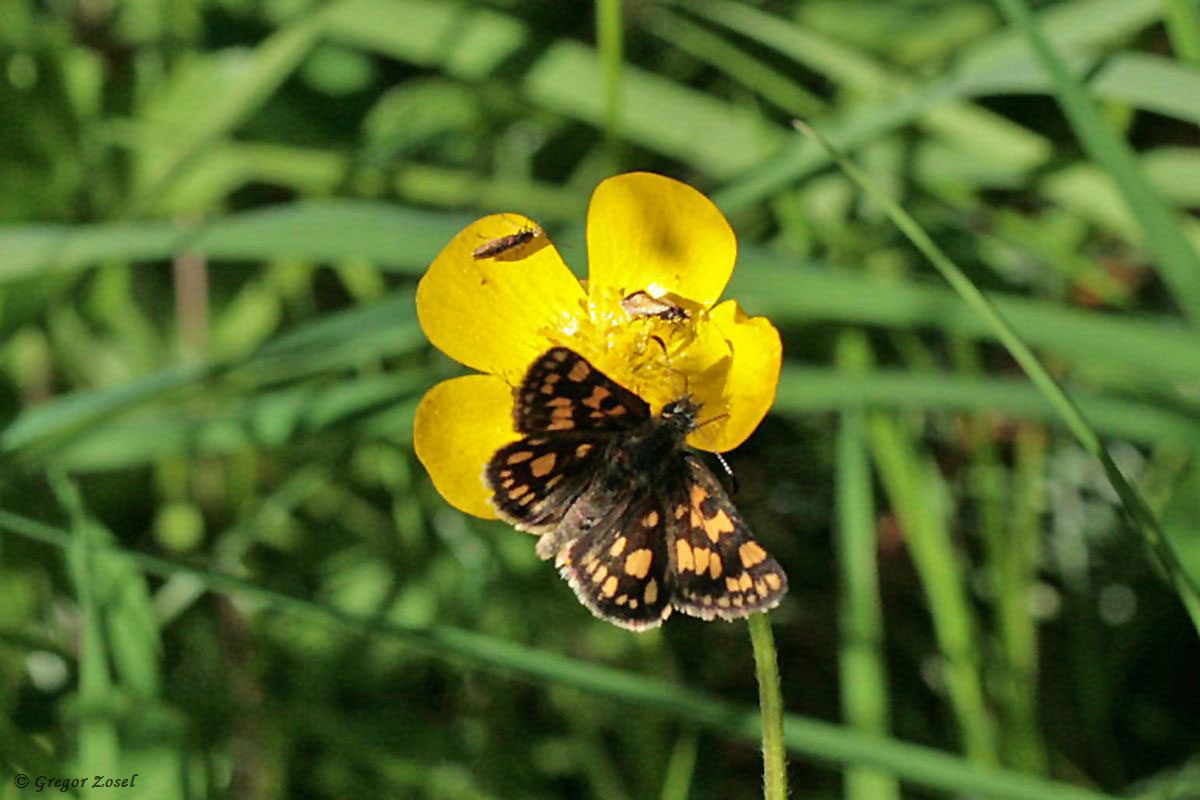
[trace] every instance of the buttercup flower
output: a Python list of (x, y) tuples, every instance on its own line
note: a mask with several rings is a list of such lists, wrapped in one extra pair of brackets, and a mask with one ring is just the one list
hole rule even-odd
[(707, 198), (683, 183), (651, 173), (628, 173), (602, 181), (592, 196), (587, 218), (588, 280), (585, 287), (569, 270), (546, 235), (519, 238), (529, 240), (491, 256), (478, 257), (488, 243), (522, 231), (541, 231), (532, 221), (518, 214), (491, 215), (466, 226), (438, 255), (417, 288), (418, 319), (429, 340), (445, 354), (480, 373), (447, 380), (433, 387), (420, 402), (414, 422), (414, 447), (439, 493), (456, 508), (482, 518), (495, 518), (481, 474), (496, 450), (520, 438), (513, 427), (513, 393), (533, 361), (548, 349), (561, 344), (577, 352), (610, 377), (644, 398), (654, 412), (687, 393), (700, 405), (699, 426), (687, 437), (690, 447), (717, 452), (733, 449), (751, 434), (774, 401), (781, 360), (780, 335), (765, 317), (748, 317), (732, 299), (716, 304), (731, 275), (736, 257), (736, 238), (722, 214)]

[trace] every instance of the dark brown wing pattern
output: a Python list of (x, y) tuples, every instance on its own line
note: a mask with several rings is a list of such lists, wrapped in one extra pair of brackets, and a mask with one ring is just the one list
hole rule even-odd
[(499, 515), (523, 531), (543, 533), (559, 524), (570, 507), (587, 488), (589, 483), (602, 466), (603, 443), (569, 434), (546, 435), (530, 436), (501, 448), (488, 463), (484, 476), (485, 483), (493, 492), (491, 502)]
[(786, 575), (778, 564), (756, 540), (715, 476), (697, 456), (683, 455), (686, 470), (666, 497), (673, 587), (672, 602), (675, 608), (685, 613), (705, 619), (734, 619), (777, 606), (787, 589)]
[(547, 351), (532, 364), (515, 394), (514, 419), (516, 431), (526, 434), (573, 432), (622, 432), (636, 427), (650, 419), (650, 410), (645, 401), (598, 370), (580, 355), (565, 347), (556, 347)]

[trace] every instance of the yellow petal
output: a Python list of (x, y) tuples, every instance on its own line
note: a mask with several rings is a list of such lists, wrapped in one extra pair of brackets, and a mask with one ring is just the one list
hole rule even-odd
[(721, 452), (733, 449), (742, 443), (754, 431), (774, 402), (781, 364), (782, 350), (778, 332), (766, 317), (748, 317), (733, 300), (722, 303), (710, 312), (708, 328), (712, 328), (727, 342), (732, 356), (724, 376), (713, 373), (702, 374), (693, 393), (701, 400), (711, 397), (722, 377), (720, 408), (712, 401), (703, 408), (701, 422), (719, 412), (729, 416), (701, 427), (689, 437), (689, 444), (701, 450)]
[(664, 176), (648, 173), (628, 173), (607, 179), (596, 188), (588, 208), (587, 229), (590, 292), (618, 289), (622, 295), (646, 289), (656, 296), (662, 292), (674, 293), (709, 307), (720, 297), (731, 275), (736, 258), (736, 239), (727, 221), (713, 203), (692, 187)]
[(512, 390), (502, 379), (488, 375), (468, 375), (439, 383), (426, 393), (415, 412), (413, 438), (415, 451), (439, 493), (453, 506), (477, 517), (494, 519), (495, 515), (487, 501), (489, 494), (482, 480), (484, 466), (497, 449), (521, 437), (512, 428)]
[[(446, 355), (476, 370), (504, 377), (511, 383), (518, 383), (530, 363), (550, 346), (549, 333), (571, 328), (576, 317), (584, 311), (584, 291), (540, 229), (530, 220), (516, 213), (487, 216), (464, 228), (439, 254), (419, 283), (416, 296), (418, 319), (429, 340)], [(526, 230), (540, 232), (532, 241), (490, 257), (475, 258), (474, 253), (490, 242)]]

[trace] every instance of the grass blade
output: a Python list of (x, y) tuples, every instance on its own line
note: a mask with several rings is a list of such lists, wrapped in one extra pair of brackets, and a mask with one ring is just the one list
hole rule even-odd
[(1167, 31), (1175, 52), (1181, 60), (1194, 64), (1200, 65), (1200, 6), (1192, 0), (1164, 0), (1164, 11)]
[(79, 655), (79, 699), (78, 766), (88, 774), (106, 774), (120, 763), (120, 740), (116, 721), (112, 716), (114, 682), (109, 665), (111, 655), (106, 637), (102, 595), (102, 561), (106, 555), (101, 531), (85, 515), (77, 489), (62, 474), (51, 476), (53, 487), (61, 503), (67, 507), (72, 521), (71, 536), (62, 535), (62, 543), (66, 552), (68, 569), (76, 594), (81, 616), (81, 641)]
[(1161, 567), (1186, 608), (1194, 626), (1200, 632), (1200, 592), (1193, 577), (1184, 570), (1172, 545), (1140, 493), (1125, 477), (1092, 427), (1080, 411), (996, 307), (944, 253), (914, 219), (815, 131), (798, 122), (798, 127), (817, 140), (850, 178), (881, 207), (893, 222), (936, 268), (972, 311), (986, 323), (1039, 390), (1043, 393), (1082, 447), (1101, 462), (1107, 477), (1119, 496), (1125, 511), (1153, 558)]
[[(541, 652), (483, 634), (442, 626), (406, 626), (354, 614), (274, 591), (230, 575), (201, 569), (143, 554), (122, 551), (141, 571), (162, 576), (191, 575), (210, 590), (259, 602), (269, 609), (313, 623), (330, 624), (371, 637), (400, 642), (425, 655), (512, 675), (528, 681), (561, 684), (699, 724), (742, 740), (757, 741), (761, 734), (759, 710), (734, 704), (665, 682), (551, 653)], [(949, 794), (967, 793), (991, 800), (1116, 800), (1104, 793), (1005, 770), (972, 765), (960, 758), (931, 749), (886, 738), (855, 733), (835, 725), (793, 715), (784, 715), (784, 739), (788, 751), (836, 765), (858, 764), (888, 771), (911, 783)], [(56, 528), (0, 509), (0, 530), (65, 550), (72, 537)]]
[(943, 500), (947, 493), (936, 467), (926, 453), (919, 452), (913, 436), (895, 419), (878, 411), (869, 418), (869, 436), (880, 477), (899, 520), (926, 595), (942, 660), (946, 692), (955, 715), (966, 755), (973, 760), (989, 765), (999, 763), (994, 721), (985, 700), (978, 623), (967, 597), (964, 561), (953, 544), (947, 524), (949, 515)]
[[(835, 541), (839, 565), (841, 589), (839, 617), (841, 646), (839, 656), (843, 717), (850, 726), (865, 733), (885, 736), (889, 727), (889, 692), (883, 652), (884, 628), (879, 588), (875, 510), (867, 448), (866, 413), (862, 403), (848, 401), (841, 414), (837, 444), (837, 535)], [(898, 800), (900, 790), (894, 778), (886, 773), (855, 768), (845, 772), (845, 793), (847, 800)], [(838, 350), (838, 362), (844, 371), (858, 372), (868, 367), (871, 352), (862, 333), (844, 334)]]
[(621, 83), (623, 64), (623, 17), (621, 0), (598, 0), (596, 7), (597, 46), (603, 67), (605, 135), (611, 172), (620, 172), (622, 162), (621, 153), (621, 129), (622, 125), (621, 92)]
[[(622, 75), (622, 134), (627, 139), (693, 166), (719, 178), (731, 178), (776, 150), (784, 138), (776, 126), (767, 124), (757, 112), (727, 103), (644, 70), (624, 65)], [(550, 47), (526, 74), (521, 88), (532, 102), (553, 112), (584, 121), (601, 129), (605, 126), (604, 84), (601, 60), (595, 51), (575, 42), (561, 41)]]
[[(321, 32), (322, 20), (319, 14), (311, 14), (267, 39), (248, 58), (236, 53), (218, 63), (215, 55), (206, 56), (215, 63), (206, 65), (194, 64), (194, 71), (179, 73), (187, 79), (173, 87), (189, 96), (158, 98), (167, 102), (191, 105), (190, 124), (182, 131), (174, 129), (164, 122), (156, 137), (162, 144), (151, 149), (152, 157), (145, 159), (129, 199), (126, 216), (139, 216), (165, 193), (191, 162), (217, 141), (230, 133), (269, 98), (298, 66), (316, 43)], [(163, 113), (163, 120), (174, 119), (171, 113)]]
[(1143, 245), (1154, 257), (1164, 282), (1171, 288), (1176, 301), (1194, 322), (1200, 317), (1200, 256), (1184, 234), (1179, 216), (1154, 192), (1141, 172), (1130, 148), (1106, 123), (1066, 64), (1057, 54), (1039, 28), (1024, 0), (996, 0), (998, 6), (1013, 27), (1021, 31), (1053, 81), (1058, 100), (1080, 142), (1092, 159), (1106, 168), (1141, 227)]

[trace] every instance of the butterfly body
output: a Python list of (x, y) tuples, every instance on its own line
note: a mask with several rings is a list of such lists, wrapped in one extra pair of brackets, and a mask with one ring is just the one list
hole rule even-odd
[(483, 475), (497, 513), (523, 531), (539, 534), (538, 556), (554, 561), (583, 604), (601, 619), (636, 631), (659, 625), (675, 609), (706, 619), (733, 619), (776, 606), (787, 588), (783, 571), (754, 538), (715, 477), (701, 459), (686, 448), (687, 435), (695, 428), (699, 406), (689, 397), (677, 398), (654, 416), (645, 400), (597, 370), (589, 361), (567, 348), (555, 347), (536, 359), (515, 392), (514, 423), (524, 438), (503, 447), (490, 460)]
[(667, 405), (656, 418), (649, 419), (623, 437), (615, 438), (608, 444), (608, 463), (605, 477), (609, 482), (624, 485), (643, 483), (651, 487), (658, 485), (675, 464), (675, 456), (683, 450), (686, 437), (695, 427), (697, 405), (688, 397)]

